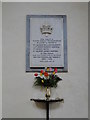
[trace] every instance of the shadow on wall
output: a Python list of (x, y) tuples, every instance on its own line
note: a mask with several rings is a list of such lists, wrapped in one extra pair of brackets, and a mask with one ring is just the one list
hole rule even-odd
[[(54, 109), (54, 110), (60, 107), (62, 107), (62, 103), (53, 103), (55, 104), (51, 103), (50, 104), (50, 109)], [(44, 103), (39, 103), (35, 102), (36, 106), (40, 109), (46, 109), (46, 104)]]

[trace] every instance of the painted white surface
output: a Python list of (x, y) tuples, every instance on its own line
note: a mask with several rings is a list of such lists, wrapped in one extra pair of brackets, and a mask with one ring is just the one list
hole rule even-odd
[(88, 3), (3, 3), (3, 117), (16, 118), (42, 118), (46, 117), (46, 113), (45, 110), (42, 105), (35, 105), (34, 102), (29, 101), (29, 99), (33, 97), (37, 98), (43, 98), (45, 94), (44, 90), (43, 90), (39, 88), (35, 88), (33, 85), (34, 77), (33, 78), (33, 73), (26, 73), (25, 70), (25, 59), (26, 39), (26, 15), (29, 14), (61, 14), (67, 15), (67, 28), (68, 36), (67, 34), (68, 44), (68, 73), (63, 73), (57, 74), (63, 78), (63, 80), (59, 85), (57, 89), (52, 89), (52, 97), (59, 97), (64, 98), (64, 104), (52, 104), (50, 107), (50, 117), (53, 118), (88, 118)]

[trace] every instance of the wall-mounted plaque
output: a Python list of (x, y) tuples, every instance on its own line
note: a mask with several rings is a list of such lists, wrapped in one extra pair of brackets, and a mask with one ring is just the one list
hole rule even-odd
[(26, 20), (26, 70), (27, 72), (34, 71), (40, 71), (46, 67), (57, 67), (58, 69), (58, 71), (62, 71), (63, 72), (67, 71), (67, 40), (66, 21), (66, 15), (27, 15)]

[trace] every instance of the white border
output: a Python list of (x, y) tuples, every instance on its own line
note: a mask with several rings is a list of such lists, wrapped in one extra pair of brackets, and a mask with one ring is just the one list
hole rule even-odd
[(89, 0), (0, 0), (3, 2), (89, 2)]
[(2, 117), (2, 3), (0, 1), (0, 120)]

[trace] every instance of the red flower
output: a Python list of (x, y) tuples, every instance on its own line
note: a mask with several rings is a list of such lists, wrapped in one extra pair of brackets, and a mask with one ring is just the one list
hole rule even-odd
[(43, 69), (42, 71), (41, 69), (41, 73), (44, 73)]
[(35, 72), (34, 76), (38, 76), (37, 72), (36, 74)]
[(49, 76), (47, 72), (44, 72), (44, 76), (47, 77)]
[(55, 73), (57, 73), (57, 68), (54, 69)]

